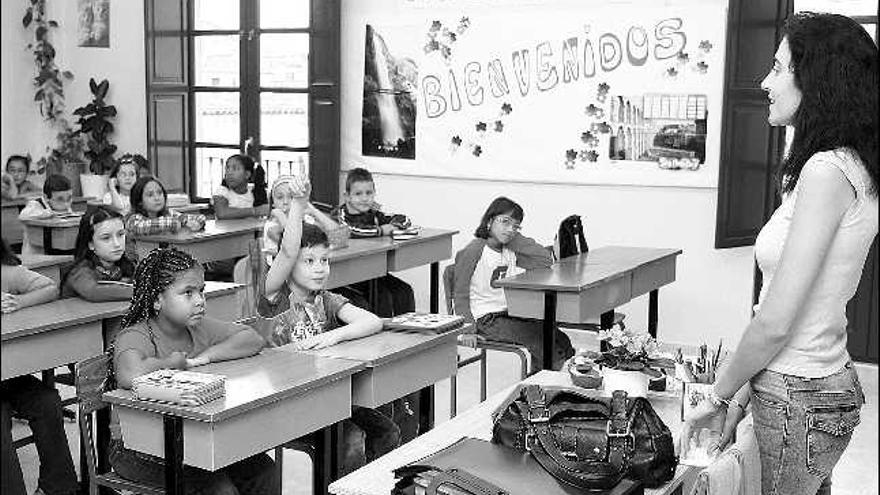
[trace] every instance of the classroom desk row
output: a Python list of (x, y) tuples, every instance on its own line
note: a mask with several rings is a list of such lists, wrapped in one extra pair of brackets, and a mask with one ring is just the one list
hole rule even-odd
[[(25, 226), (18, 218), (20, 212), (25, 206), (30, 199), (28, 198), (20, 198), (12, 200), (5, 200), (0, 203), (0, 209), (2, 209), (2, 234), (9, 244), (22, 243)], [(81, 197), (73, 198), (72, 207), (74, 211), (84, 211), (87, 207), (87, 202), (89, 198)]]
[(295, 351), (289, 346), (264, 349), (258, 356), (199, 367), (196, 371), (226, 375), (226, 397), (198, 407), (186, 407), (139, 400), (128, 390), (115, 390), (104, 395), (105, 400), (116, 406), (126, 448), (162, 457), (166, 459), (166, 486), (170, 495), (183, 493), (182, 469), (184, 464), (213, 471), (307, 435), (315, 433), (332, 437), (331, 441), (318, 443), (319, 452), (314, 459), (314, 493), (325, 493), (338, 468), (338, 423), (350, 416), (352, 405), (376, 407), (425, 388), (456, 373), (457, 337), (463, 327), (439, 335), (385, 331), (368, 337), (316, 351)]
[[(104, 322), (118, 318), (125, 314), (129, 307), (129, 301), (91, 302), (78, 298), (66, 298), (4, 314), (0, 318), (0, 352), (2, 359), (0, 366), (0, 380), (51, 369), (92, 357), (101, 353), (109, 342), (104, 342)], [(206, 311), (216, 318), (230, 321), (238, 319), (242, 316), (234, 313), (238, 310), (237, 294), (245, 288), (241, 284), (207, 281), (206, 286)]]

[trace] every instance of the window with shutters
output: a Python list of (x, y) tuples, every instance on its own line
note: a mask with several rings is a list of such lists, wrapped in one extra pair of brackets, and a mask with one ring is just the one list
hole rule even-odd
[(209, 198), (222, 180), (225, 159), (232, 154), (247, 152), (264, 166), (269, 184), (280, 174), (310, 174), (315, 199), (332, 203), (337, 202), (338, 160), (339, 0), (146, 0), (145, 7), (147, 66), (148, 143), (151, 162), (169, 189), (186, 191), (196, 200)]

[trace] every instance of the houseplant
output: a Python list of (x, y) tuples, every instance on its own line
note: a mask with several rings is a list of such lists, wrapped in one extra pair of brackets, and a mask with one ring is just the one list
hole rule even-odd
[(83, 194), (87, 196), (102, 197), (107, 187), (108, 175), (115, 163), (114, 154), (118, 147), (109, 142), (109, 135), (114, 131), (114, 127), (110, 119), (115, 117), (117, 113), (115, 106), (106, 104), (105, 99), (110, 84), (106, 79), (97, 84), (94, 78), (90, 78), (89, 85), (93, 98), (91, 102), (74, 110), (73, 114), (79, 117), (76, 123), (81, 127), (75, 132), (86, 136), (86, 148), (85, 155), (89, 162), (89, 170), (92, 174), (84, 174), (81, 178), (83, 185)]
[(23, 26), (27, 29), (33, 26), (34, 30), (34, 41), (28, 44), (27, 48), (32, 51), (36, 68), (34, 100), (39, 104), (41, 114), (46, 121), (53, 123), (63, 119), (64, 103), (64, 95), (63, 88), (65, 80), (72, 80), (73, 74), (69, 71), (61, 70), (55, 62), (56, 50), (49, 37), (51, 30), (58, 27), (58, 23), (46, 17), (45, 9), (46, 0), (30, 0), (30, 4), (27, 8), (22, 21)]
[(37, 170), (45, 170), (45, 174), (58, 174), (66, 176), (71, 181), (73, 196), (82, 196), (80, 176), (85, 167), (84, 160), (85, 144), (81, 136), (64, 119), (60, 119), (56, 122), (59, 130), (56, 136), (56, 143), (54, 147), (47, 147), (47, 154), (36, 162)]
[(577, 370), (588, 370), (595, 367), (601, 368), (603, 386), (606, 391), (625, 390), (631, 396), (643, 396), (647, 394), (649, 378), (659, 378), (664, 375), (658, 368), (674, 368), (674, 360), (658, 356), (659, 345), (655, 339), (645, 332), (638, 332), (628, 329), (614, 328), (600, 331), (598, 337), (600, 341), (606, 344), (601, 352), (591, 351), (581, 351), (573, 358), (568, 370), (574, 377)]

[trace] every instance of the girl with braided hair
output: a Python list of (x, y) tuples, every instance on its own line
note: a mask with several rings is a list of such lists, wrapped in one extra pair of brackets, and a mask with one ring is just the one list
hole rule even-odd
[[(122, 320), (123, 328), (115, 339), (113, 353), (113, 365), (118, 387), (129, 389), (134, 378), (159, 369), (186, 369), (214, 362), (246, 357), (258, 354), (264, 345), (261, 336), (248, 326), (220, 321), (205, 316), (204, 275), (202, 267), (191, 255), (173, 248), (160, 248), (152, 251), (137, 265), (134, 275), (134, 288), (131, 307)], [(278, 492), (274, 462), (265, 454), (259, 454), (213, 472), (187, 466), (183, 469), (187, 494), (204, 493), (229, 495), (268, 494)], [(110, 463), (117, 474), (131, 480), (161, 485), (164, 481), (164, 459), (128, 450), (123, 446), (117, 420), (114, 413), (111, 426)]]

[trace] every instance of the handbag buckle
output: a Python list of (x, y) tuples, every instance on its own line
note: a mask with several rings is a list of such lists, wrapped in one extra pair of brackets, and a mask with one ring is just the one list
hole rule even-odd
[(612, 429), (612, 422), (608, 421), (606, 424), (606, 436), (614, 438), (628, 437), (632, 436), (630, 429), (628, 422), (625, 428), (622, 432), (615, 430), (617, 429)]
[(546, 405), (543, 401), (537, 401), (529, 404), (529, 416), (528, 420), (533, 423), (540, 423), (549, 422), (550, 418), (550, 412)]

